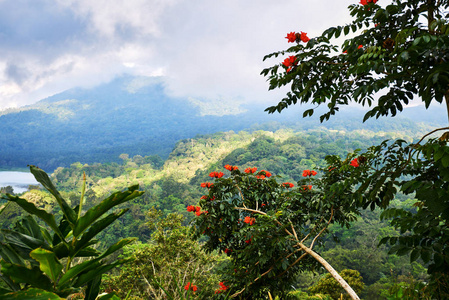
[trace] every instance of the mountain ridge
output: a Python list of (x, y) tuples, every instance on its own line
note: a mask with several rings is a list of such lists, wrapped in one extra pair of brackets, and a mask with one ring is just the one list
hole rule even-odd
[[(363, 111), (356, 108), (346, 108), (333, 117), (330, 121), (320, 124), (316, 117), (302, 119), (302, 111), (308, 107), (293, 107), (284, 113), (268, 115), (264, 112), (265, 104), (241, 104), (237, 102), (227, 102), (222, 99), (209, 100), (188, 98), (176, 98), (168, 96), (165, 91), (162, 78), (122, 76), (108, 83), (92, 88), (74, 88), (44, 99), (32, 105), (0, 112), (0, 145), (0, 168), (22, 168), (29, 164), (37, 165), (49, 172), (60, 166), (67, 166), (74, 162), (91, 163), (100, 162), (119, 161), (119, 154), (126, 153), (133, 155), (158, 155), (166, 159), (178, 140), (194, 137), (199, 134), (208, 134), (221, 131), (257, 130), (269, 126), (294, 126), (306, 129), (322, 126), (340, 130), (350, 130), (354, 128), (385, 128), (398, 126), (398, 130), (420, 130), (414, 125), (421, 114), (415, 113), (413, 121), (399, 118), (378, 120), (361, 123)], [(424, 127), (436, 126), (440, 122), (430, 108), (430, 119)], [(415, 108), (407, 109), (411, 113)], [(316, 114), (323, 110), (318, 109)]]

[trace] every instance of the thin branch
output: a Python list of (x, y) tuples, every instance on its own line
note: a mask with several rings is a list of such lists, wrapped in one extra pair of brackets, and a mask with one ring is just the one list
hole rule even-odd
[(333, 217), (333, 211), (334, 213), (333, 207), (332, 205), (331, 210), (331, 215), (329, 220), (326, 225), (318, 234), (319, 235), (316, 235), (311, 244), (309, 248), (312, 249), (313, 247), (313, 245), (316, 240), (324, 231), (329, 225)]

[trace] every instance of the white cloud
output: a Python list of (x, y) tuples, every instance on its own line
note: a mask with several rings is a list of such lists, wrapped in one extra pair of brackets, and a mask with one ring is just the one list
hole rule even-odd
[[(0, 46), (3, 55), (0, 59), (0, 109), (13, 105), (28, 104), (75, 86), (92, 86), (109, 80), (125, 72), (136, 75), (157, 76), (164, 75), (167, 79), (167, 89), (172, 95), (208, 100), (227, 99), (243, 101), (250, 101), (268, 99), (278, 101), (280, 93), (267, 92), (268, 85), (259, 73), (265, 67), (277, 61), (262, 62), (263, 55), (287, 48), (285, 34), (291, 31), (306, 31), (312, 38), (330, 26), (349, 22), (347, 7), (350, 3), (344, 0), (328, 1), (261, 0), (257, 1), (232, 0), (224, 1), (196, 0), (56, 0), (57, 8), (54, 1), (40, 0), (34, 11), (11, 0), (0, 0), (0, 11), (4, 3), (15, 7), (17, 16), (25, 29), (17, 27), (19, 20), (9, 20), (10, 35), (15, 39), (2, 39), (0, 26), (0, 41), (9, 41)], [(55, 29), (64, 28), (63, 34), (55, 34)], [(26, 10), (26, 19), (20, 13), (21, 9)]]

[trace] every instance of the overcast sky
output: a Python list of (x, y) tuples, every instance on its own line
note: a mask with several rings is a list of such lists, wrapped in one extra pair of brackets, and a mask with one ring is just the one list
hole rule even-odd
[(68, 0), (0, 0), (0, 109), (26, 105), (73, 87), (89, 87), (108, 81), (121, 74), (152, 76), (163, 75), (166, 79), (167, 93), (174, 96), (245, 101), (262, 101), (276, 104), (280, 93), (267, 92), (268, 85), (259, 72), (264, 68), (278, 61), (262, 62), (263, 55), (292, 46), (284, 38), (289, 31), (303, 31), (314, 37), (330, 26), (341, 25), (351, 22), (347, 6), (359, 1), (333, 0), (320, 1), (288, 0)]

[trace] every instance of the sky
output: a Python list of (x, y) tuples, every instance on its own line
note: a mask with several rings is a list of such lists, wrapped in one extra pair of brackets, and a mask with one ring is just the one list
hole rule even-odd
[(167, 94), (173, 96), (228, 101), (277, 103), (283, 91), (269, 92), (266, 80), (260, 73), (263, 68), (279, 63), (275, 60), (262, 62), (264, 55), (288, 48), (286, 33), (293, 31), (304, 31), (311, 37), (317, 36), (330, 26), (343, 25), (350, 22), (348, 5), (359, 2), (342, 0), (328, 1), (280, 0), (228, 0), (224, 1), (202, 0), (0, 0), (0, 109), (27, 105), (74, 87), (93, 87), (124, 74), (140, 76), (163, 76)]

